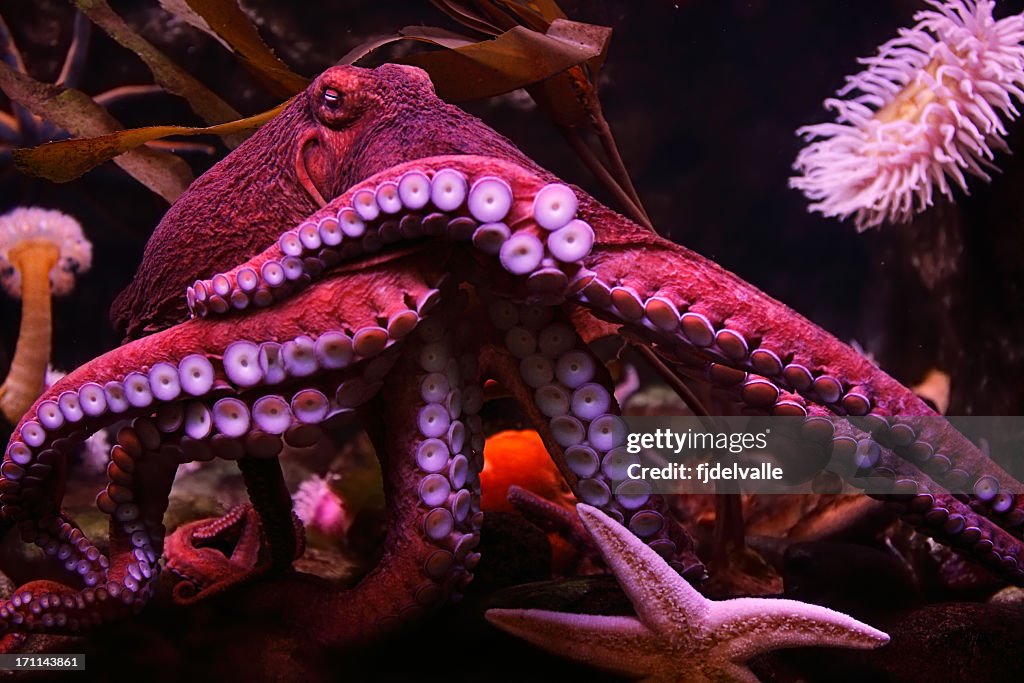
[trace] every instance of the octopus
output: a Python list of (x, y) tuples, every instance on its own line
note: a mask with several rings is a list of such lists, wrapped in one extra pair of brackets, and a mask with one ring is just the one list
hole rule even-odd
[[(626, 432), (606, 369), (587, 342), (611, 331), (652, 349), (678, 374), (706, 383), (723, 399), (750, 414), (792, 416), (800, 443), (858, 463), (858, 471), (891, 483), (884, 499), (904, 520), (1013, 582), (1024, 585), (1024, 502), (1015, 481), (906, 388), (823, 330), (708, 259), (645, 230), (542, 168), (482, 122), (437, 98), (427, 74), (412, 67), (385, 65), (377, 68), (333, 67), (316, 78), (281, 114), (196, 181), (155, 228), (134, 281), (113, 305), (112, 318), (128, 337), (125, 344), (83, 365), (48, 390), (18, 423), (0, 466), (1, 522), (44, 551), (68, 581), (30, 581), (0, 605), (0, 631), (76, 632), (139, 611), (154, 592), (162, 556), (196, 596), (260, 573), (287, 571), (304, 545), (278, 461), (282, 453), (316, 446), (341, 421), (360, 420), (381, 460), (387, 508), (382, 557), (375, 568), (350, 589), (296, 581), (271, 582), (247, 595), (261, 610), (320, 643), (339, 646), (379, 636), (463, 594), (480, 559), (483, 383), (496, 382), (515, 400), (577, 499), (620, 523), (685, 579), (698, 583), (706, 573), (683, 526), (644, 482), (627, 478)], [(252, 507), (181, 527), (167, 540), (163, 517), (178, 465), (217, 458), (238, 462)], [(116, 421), (131, 422), (117, 433), (98, 507), (110, 518), (109, 547), (102, 551), (61, 508), (69, 455), (81, 438)], [(233, 552), (216, 551), (234, 539)]]

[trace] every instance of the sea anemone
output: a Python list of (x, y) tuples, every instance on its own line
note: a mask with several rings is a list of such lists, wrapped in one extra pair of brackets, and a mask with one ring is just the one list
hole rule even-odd
[(9, 374), (0, 388), (0, 410), (9, 422), (16, 423), (42, 391), (47, 365), (50, 359), (52, 327), (51, 310), (51, 294), (62, 295), (72, 290), (76, 274), (87, 271), (91, 264), (91, 244), (85, 239), (79, 223), (73, 218), (58, 211), (38, 208), (18, 208), (0, 217), (0, 285), (13, 297), (22, 299), (21, 327)]
[(987, 170), (994, 170), (992, 148), (1008, 151), (1003, 138), (1007, 134), (1002, 119), (1011, 120), (1019, 116), (1013, 100), (1024, 101), (1024, 16), (1016, 15), (995, 21), (992, 0), (928, 0), (933, 9), (917, 13), (913, 29), (901, 29), (898, 37), (882, 45), (876, 57), (858, 60), (868, 69), (850, 78), (837, 94), (841, 99), (826, 99), (825, 106), (837, 112), (836, 122), (807, 126), (796, 131), (810, 143), (798, 156), (793, 168), (802, 175), (790, 179), (790, 186), (802, 190), (811, 201), (810, 210), (841, 219), (853, 215), (858, 231), (887, 222), (904, 222), (933, 203), (934, 188), (951, 198), (950, 178), (967, 193), (966, 173), (989, 181)]
[(344, 538), (352, 524), (353, 518), (340, 497), (331, 489), (330, 481), (326, 478), (315, 475), (301, 483), (293, 496), (294, 512), (308, 529), (314, 530), (326, 536), (334, 538)]

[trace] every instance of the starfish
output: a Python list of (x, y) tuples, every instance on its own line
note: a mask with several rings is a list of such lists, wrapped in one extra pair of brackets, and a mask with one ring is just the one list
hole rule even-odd
[(556, 654), (646, 681), (740, 681), (755, 682), (759, 680), (744, 662), (756, 655), (782, 648), (810, 646), (833, 646), (862, 649), (876, 648), (889, 642), (888, 635), (848, 616), (825, 607), (784, 599), (741, 598), (720, 601), (708, 600), (670, 568), (662, 558), (602, 511), (583, 503), (577, 506), (578, 514), (633, 605), (638, 617), (577, 614), (531, 609), (490, 609), (485, 618), (501, 629)]

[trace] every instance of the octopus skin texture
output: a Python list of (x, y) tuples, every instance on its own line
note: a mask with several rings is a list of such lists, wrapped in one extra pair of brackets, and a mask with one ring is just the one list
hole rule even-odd
[[(510, 393), (541, 438), (576, 497), (622, 523), (687, 579), (700, 580), (705, 572), (685, 531), (643, 483), (626, 479), (625, 433), (606, 370), (586, 345), (600, 330), (616, 329), (751, 414), (794, 416), (799, 440), (842, 457), (857, 457), (863, 468), (894, 483), (886, 500), (912, 524), (1016, 583), (1024, 583), (1020, 554), (1024, 510), (1014, 481), (905, 388), (838, 340), (711, 261), (643, 229), (540, 168), (484, 124), (435, 98), (426, 75), (414, 68), (388, 65), (372, 70), (338, 66), (324, 73), (280, 115), (196, 182), (156, 229), (135, 282), (115, 305), (114, 316), (135, 339), (77, 369), (50, 389), (18, 424), (0, 467), (0, 515), (67, 570), (68, 582), (30, 581), (0, 606), (2, 630), (72, 632), (139, 610), (153, 592), (165, 539), (163, 515), (177, 465), (220, 458), (238, 461), (253, 511), (233, 511), (223, 521), (186, 525), (166, 544), (167, 565), (202, 595), (256, 573), (287, 569), (303, 548), (277, 459), (283, 448), (312, 447), (342, 421), (360, 419), (381, 459), (387, 505), (387, 530), (381, 562), (354, 587), (343, 591), (290, 581), (248, 594), (258, 608), (324, 645), (343, 645), (378, 636), (463, 593), (479, 560), (482, 383), (496, 380)], [(110, 550), (102, 553), (61, 509), (67, 454), (88, 433), (125, 418), (133, 422), (117, 435), (99, 508), (110, 516)], [(240, 539), (232, 557), (211, 556), (203, 542), (222, 532)], [(258, 518), (262, 543), (254, 543), (250, 527)], [(974, 493), (955, 497), (945, 492), (955, 485)], [(182, 265), (203, 264), (186, 281)]]
[[(111, 310), (112, 323), (132, 338), (177, 324), (189, 316), (182, 293), (197, 277), (208, 277), (230, 268), (273, 243), (286, 230), (299, 224), (307, 215), (358, 182), (409, 159), (446, 154), (478, 154), (501, 157), (533, 169), (537, 167), (512, 144), (472, 116), (437, 99), (426, 73), (411, 67), (385, 65), (373, 70), (340, 67), (325, 72), (278, 116), (194, 182), (172, 206), (151, 236), (136, 278), (116, 299)], [(199, 256), (191, 262), (197, 270), (182, 267), (182, 256)], [(326, 93), (335, 93), (336, 103), (327, 99)]]

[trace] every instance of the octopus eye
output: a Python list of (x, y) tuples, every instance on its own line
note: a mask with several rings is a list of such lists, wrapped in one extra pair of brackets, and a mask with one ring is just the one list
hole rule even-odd
[(325, 106), (331, 109), (337, 109), (341, 104), (342, 100), (342, 96), (341, 92), (333, 88), (326, 88), (323, 93), (322, 96)]

